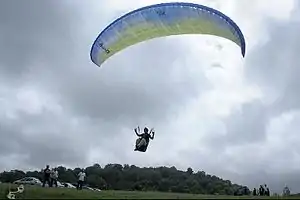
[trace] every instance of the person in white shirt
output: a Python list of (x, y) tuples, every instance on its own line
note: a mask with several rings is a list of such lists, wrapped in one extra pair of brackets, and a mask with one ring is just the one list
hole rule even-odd
[(53, 183), (57, 188), (58, 186), (57, 182), (58, 178), (58, 172), (54, 167), (51, 171), (50, 177), (51, 179), (51, 187), (53, 187)]
[(78, 189), (82, 190), (82, 187), (85, 180), (86, 174), (84, 171), (84, 170), (83, 168), (81, 172), (79, 172), (78, 177), (77, 191), (78, 190), (80, 190)]

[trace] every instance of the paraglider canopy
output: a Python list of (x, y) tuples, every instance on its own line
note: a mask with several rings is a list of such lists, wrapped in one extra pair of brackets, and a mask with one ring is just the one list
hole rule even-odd
[(244, 37), (242, 32), (235, 22), (227, 16), (219, 11), (202, 5), (190, 3), (174, 2), (176, 3), (165, 3), (152, 5), (140, 8), (124, 15), (117, 19), (105, 28), (99, 35), (93, 43), (90, 54), (92, 60), (97, 66), (101, 66), (107, 59), (116, 53), (130, 46), (150, 39), (172, 35), (195, 34), (207, 34), (217, 36), (228, 39), (237, 44), (241, 49), (241, 53), (243, 57), (245, 56), (246, 46)]

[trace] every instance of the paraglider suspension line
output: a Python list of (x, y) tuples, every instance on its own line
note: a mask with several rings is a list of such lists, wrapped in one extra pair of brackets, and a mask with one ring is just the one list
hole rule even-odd
[(110, 52), (110, 50), (104, 47), (103, 43), (101, 43), (99, 44), (100, 48), (102, 48), (108, 55)]

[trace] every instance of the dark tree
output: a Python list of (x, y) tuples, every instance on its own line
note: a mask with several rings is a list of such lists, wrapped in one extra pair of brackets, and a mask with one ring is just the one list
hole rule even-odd
[[(202, 171), (194, 172), (192, 168), (189, 168), (185, 171), (178, 170), (174, 167), (141, 168), (133, 165), (108, 164), (102, 168), (98, 163), (85, 168), (87, 185), (91, 187), (103, 189), (120, 190), (158, 191), (167, 192), (189, 193), (202, 194), (236, 195), (249, 195), (251, 192), (247, 187), (233, 184), (228, 180), (223, 180), (215, 176), (209, 175)], [(41, 181), (43, 175), (41, 171), (33, 171), (25, 172), (18, 170), (11, 170), (13, 171), (0, 173), (0, 182), (12, 182), (27, 176), (39, 178)], [(80, 172), (81, 168), (69, 169), (59, 165), (57, 168), (59, 175), (59, 182), (77, 183), (77, 174)]]

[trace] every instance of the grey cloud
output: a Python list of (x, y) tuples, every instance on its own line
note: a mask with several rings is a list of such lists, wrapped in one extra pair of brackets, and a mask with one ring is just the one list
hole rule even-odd
[[(22, 162), (27, 165), (42, 167), (46, 163), (63, 163), (73, 165), (81, 165), (86, 164), (90, 148), (96, 147), (100, 148), (99, 153), (103, 155), (114, 148), (110, 143), (117, 136), (124, 138), (121, 133), (124, 128), (130, 130), (140, 122), (147, 122), (153, 126), (164, 123), (164, 119), (173, 111), (184, 106), (189, 100), (198, 95), (198, 90), (206, 90), (209, 86), (203, 74), (196, 75), (189, 72), (184, 68), (184, 63), (177, 63), (176, 73), (174, 73), (173, 62), (177, 62), (177, 57), (187, 53), (182, 42), (175, 43), (174, 40), (167, 40), (159, 39), (135, 46), (116, 55), (100, 68), (90, 62), (89, 53), (92, 42), (103, 27), (90, 27), (91, 16), (78, 7), (67, 5), (67, 1), (60, 2), (35, 0), (23, 2), (13, 0), (0, 2), (0, 18), (1, 22), (0, 45), (0, 76), (1, 88), (14, 91), (15, 88), (37, 86), (42, 93), (47, 93), (58, 102), (63, 110), (61, 114), (45, 109), (39, 114), (33, 115), (21, 110), (17, 111), (18, 119), (1, 118), (1, 140), (3, 156), (16, 155), (25, 156)], [(71, 120), (77, 120), (78, 124), (75, 130)], [(87, 147), (81, 150), (77, 149), (79, 145)], [(23, 102), (19, 102), (24, 107), (28, 106)], [(5, 93), (0, 93), (5, 100)], [(0, 169), (5, 165), (0, 163)]]
[[(249, 82), (254, 83), (262, 89), (264, 96), (264, 102), (260, 102), (256, 101), (243, 104), (240, 114), (232, 114), (229, 118), (225, 120), (227, 127), (227, 139), (235, 141), (239, 146), (251, 142), (257, 142), (262, 139), (261, 144), (263, 145), (266, 137), (266, 133), (270, 120), (287, 112), (292, 111), (299, 110), (300, 106), (300, 98), (298, 90), (300, 84), (298, 76), (300, 70), (298, 53), (300, 49), (300, 41), (298, 36), (299, 30), (299, 16), (295, 15), (300, 12), (298, 7), (294, 12), (295, 16), (289, 22), (269, 21), (268, 30), (270, 37), (267, 43), (256, 47), (247, 57), (246, 69), (245, 74)], [(254, 168), (251, 172), (251, 166), (249, 166), (249, 174), (234, 174), (228, 175), (234, 180), (254, 187), (260, 184), (267, 183), (273, 191), (281, 192), (286, 182), (292, 188), (294, 192), (300, 192), (299, 183), (294, 179), (299, 175), (299, 171), (282, 172), (273, 172), (270, 166), (274, 164), (284, 170), (287, 161), (279, 159), (285, 158), (290, 154), (289, 161), (294, 159), (294, 156), (299, 154), (295, 149), (294, 145), (288, 144), (287, 141), (282, 141), (282, 143), (278, 148), (278, 152), (274, 150), (271, 158), (266, 157), (263, 165), (261, 162), (261, 170), (257, 172)], [(286, 131), (291, 135), (297, 134), (298, 128), (292, 125)], [(229, 147), (233, 143), (228, 143), (223, 148)]]
[(268, 123), (269, 123), (270, 119), (292, 110), (296, 110), (300, 108), (299, 100), (298, 85), (300, 85), (298, 75), (300, 71), (299, 62), (299, 57), (297, 53), (300, 49), (300, 41), (297, 35), (300, 30), (298, 24), (297, 19), (294, 18), (295, 21), (287, 22), (270, 21), (269, 28), (270, 38), (268, 42), (262, 46), (258, 46), (255, 50), (251, 52), (247, 58), (246, 69), (245, 74), (249, 82), (255, 84), (261, 88), (264, 94), (265, 98), (263, 102), (256, 101), (243, 104), (240, 114), (234, 114), (226, 121), (228, 134), (242, 138), (246, 140), (256, 138), (260, 135), (260, 136), (264, 137)]
[[(68, 57), (72, 57), (73, 42), (72, 37), (75, 21), (70, 20), (78, 14), (59, 2), (34, 0), (30, 1), (1, 1), (0, 6), (0, 42), (1, 46), (0, 51), (1, 86), (13, 89), (21, 86), (38, 84), (40, 86), (50, 78), (56, 68), (61, 68)], [(57, 126), (53, 122), (57, 116), (49, 116), (49, 113), (43, 113), (38, 116), (31, 116), (25, 113), (18, 112), (18, 120), (14, 120), (1, 118), (1, 153), (3, 156), (16, 155), (24, 155), (26, 159), (24, 161), (27, 165), (34, 166), (40, 166), (45, 164), (45, 162), (71, 162), (81, 160), (81, 152), (76, 150), (72, 144), (70, 138), (64, 138), (64, 133), (62, 130), (58, 137), (46, 129), (52, 126)], [(33, 136), (24, 134), (24, 130), (31, 125), (41, 133)], [(40, 125), (43, 123), (48, 123), (47, 127)], [(69, 51), (64, 50), (68, 47)]]
[[(136, 48), (131, 53), (124, 51), (124, 55), (112, 58), (120, 61), (113, 61), (107, 66), (103, 66), (111, 69), (100, 69), (91, 64), (88, 55), (90, 44), (83, 41), (85, 35), (79, 31), (79, 25), (75, 23), (82, 20), (77, 20), (79, 14), (56, 2), (48, 2), (30, 1), (17, 8), (16, 13), (10, 20), (2, 23), (4, 32), (2, 44), (10, 48), (3, 48), (2, 66), (6, 72), (10, 71), (17, 80), (22, 77), (26, 82), (32, 82), (36, 84), (44, 84), (45, 88), (53, 92), (57, 92), (65, 106), (76, 112), (93, 117), (107, 118), (111, 120), (123, 115), (130, 117), (141, 117), (149, 114), (148, 118), (158, 118), (165, 115), (171, 105), (183, 105), (186, 99), (195, 94), (195, 90), (198, 85), (205, 86), (205, 81), (200, 84), (195, 84), (196, 80), (186, 75), (181, 76), (182, 80), (178, 83), (176, 78), (172, 78), (172, 69), (170, 65), (177, 55), (181, 55), (185, 52), (180, 49), (180, 44), (160, 40), (151, 43), (145, 48)], [(0, 7), (7, 12), (2, 12), (2, 19), (6, 19), (16, 2), (12, 1), (6, 5)], [(94, 39), (97, 36), (98, 32), (93, 35), (88, 35)], [(34, 6), (34, 12), (30, 12)], [(17, 55), (21, 56), (16, 59)], [(8, 23), (8, 27), (4, 26)]]
[[(11, 0), (13, 1), (2, 1), (0, 9), (0, 23), (1, 30), (0, 39), (0, 43), (2, 47), (0, 53), (0, 63), (2, 71), (6, 76), (10, 75), (13, 78), (21, 78), (24, 74), (31, 73), (35, 71), (48, 66), (43, 65), (44, 62), (50, 62), (51, 67), (57, 67), (53, 61), (57, 62), (71, 55), (69, 52), (63, 50), (69, 47), (71, 52), (73, 48), (72, 33), (75, 22), (71, 20), (74, 15), (78, 15), (77, 13), (69, 9), (61, 3), (52, 1), (45, 1), (31, 0), (19, 2), (20, 1)], [(34, 68), (33, 70), (34, 65), (39, 65)]]
[(249, 103), (243, 104), (240, 111), (233, 112), (229, 119), (227, 119), (225, 123), (227, 128), (227, 132), (226, 139), (229, 144), (237, 144), (242, 145), (246, 143), (257, 142), (263, 142), (265, 138), (266, 126), (268, 122), (268, 115), (267, 110), (264, 106), (261, 101), (254, 101)]
[[(143, 49), (134, 49), (141, 52), (132, 52), (126, 59), (127, 51), (123, 57), (120, 56), (123, 62), (111, 62), (110, 65), (104, 65), (102, 69), (97, 68), (93, 65), (95, 75), (89, 74), (73, 74), (78, 78), (69, 79), (63, 82), (61, 94), (65, 94), (66, 105), (74, 106), (72, 110), (77, 110), (81, 113), (96, 117), (105, 118), (109, 120), (113, 120), (123, 116), (127, 116), (134, 119), (145, 117), (149, 120), (154, 119), (161, 119), (168, 111), (170, 107), (177, 106), (184, 106), (186, 99), (197, 95), (196, 90), (200, 87), (207, 88), (207, 84), (199, 85), (198, 80), (193, 79), (189, 74), (182, 74), (178, 77), (172, 77), (173, 75), (171, 64), (176, 55), (182, 51), (172, 50), (171, 55), (167, 56), (164, 52), (170, 52), (170, 49), (177, 49), (175, 45), (171, 43), (164, 44), (160, 41), (155, 41), (151, 44), (156, 48), (156, 44), (160, 43), (160, 49), (152, 48), (150, 43), (149, 50)], [(110, 68), (112, 69), (105, 69), (105, 67)]]
[(80, 149), (76, 148), (85, 143), (80, 141), (79, 134), (74, 131), (71, 137), (68, 133), (70, 129), (68, 121), (59, 121), (52, 113), (44, 112), (38, 115), (30, 115), (23, 112), (18, 112), (18, 119), (1, 119), (1, 128), (0, 132), (1, 136), (0, 152), (0, 156), (17, 155), (22, 155), (26, 157), (23, 164), (27, 166), (42, 166), (46, 163), (68, 163), (75, 164), (80, 163), (85, 163), (85, 152)]
[[(220, 128), (213, 130), (204, 138), (205, 144), (208, 148), (216, 149), (213, 151), (217, 151), (221, 153), (228, 147), (238, 146), (242, 146), (246, 144), (257, 143), (264, 143), (266, 138), (266, 130), (270, 119), (269, 118), (268, 108), (260, 100), (256, 100), (249, 102), (245, 103), (233, 110), (231, 115), (225, 118), (220, 118), (218, 124), (215, 126)], [(213, 148), (218, 145), (217, 149)]]
[[(270, 39), (267, 43), (262, 46), (257, 48), (257, 51), (249, 56), (248, 60), (248, 64), (246, 67), (246, 74), (250, 80), (261, 88), (262, 88), (266, 95), (273, 99), (272, 103), (273, 111), (279, 114), (283, 112), (295, 109), (299, 109), (300, 103), (300, 96), (298, 92), (299, 80), (298, 75), (300, 72), (300, 68), (299, 64), (300, 59), (298, 53), (300, 50), (300, 40), (297, 35), (300, 30), (299, 25), (299, 16), (291, 17), (291, 21), (287, 23), (283, 23), (271, 21), (269, 25)], [(294, 11), (295, 16), (299, 9), (298, 9)]]

